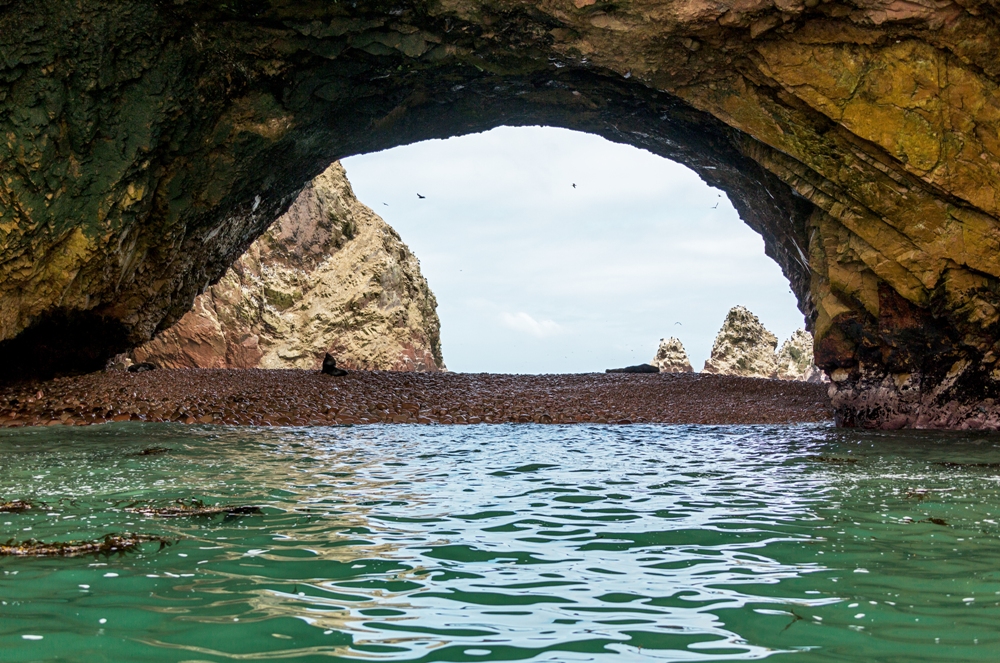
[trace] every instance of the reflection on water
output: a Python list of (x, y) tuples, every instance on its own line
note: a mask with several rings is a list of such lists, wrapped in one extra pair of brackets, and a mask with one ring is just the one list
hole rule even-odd
[[(850, 432), (821, 426), (775, 427), (633, 426), (383, 426), (319, 429), (244, 429), (123, 424), (89, 428), (24, 429), (0, 433), (0, 499), (29, 499), (41, 507), (22, 514), (0, 514), (1, 539), (71, 540), (127, 531), (173, 536), (178, 542), (160, 552), (154, 543), (124, 558), (0, 559), (0, 661), (122, 661), (331, 660), (453, 661), (752, 660), (780, 654), (804, 661), (996, 661), (1000, 612), (1000, 438), (981, 435)], [(133, 504), (166, 505), (177, 498), (264, 506), (263, 516), (149, 519), (124, 511)], [(145, 457), (137, 452), (156, 445), (171, 451)]]

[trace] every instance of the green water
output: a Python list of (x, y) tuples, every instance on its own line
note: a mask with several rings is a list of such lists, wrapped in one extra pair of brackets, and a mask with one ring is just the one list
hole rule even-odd
[[(0, 661), (508, 661), (737, 661), (771, 657), (800, 661), (997, 661), (1000, 650), (1000, 464), (1000, 436), (966, 434), (862, 433), (822, 427), (589, 426), (379, 426), (319, 429), (261, 429), (115, 423), (101, 427), (26, 429), (0, 432), (0, 499), (30, 499), (45, 506), (32, 513), (0, 514), (0, 539), (87, 540), (122, 531), (167, 535), (178, 542), (160, 551), (155, 543), (120, 558), (0, 559)], [(210, 503), (263, 505), (263, 516), (147, 520), (123, 510), (134, 503), (165, 505), (176, 498), (198, 498)], [(172, 449), (163, 455), (139, 456), (136, 452), (153, 445)]]

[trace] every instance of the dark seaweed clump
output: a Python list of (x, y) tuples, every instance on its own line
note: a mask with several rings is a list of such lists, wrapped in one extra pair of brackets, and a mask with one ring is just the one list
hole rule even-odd
[(0, 502), (0, 513), (19, 513), (33, 508), (33, 505), (29, 502), (21, 500), (13, 500), (15, 501), (4, 502)]
[(164, 447), (149, 447), (138, 452), (138, 456), (145, 456), (158, 455), (170, 452), (172, 449)]
[(202, 500), (177, 500), (173, 505), (165, 507), (135, 506), (126, 507), (125, 511), (151, 517), (208, 517), (218, 515), (224, 515), (231, 517), (250, 515), (260, 515), (262, 511), (259, 506), (245, 505), (206, 505)]
[(114, 554), (121, 555), (133, 551), (146, 542), (159, 542), (159, 550), (172, 544), (171, 540), (158, 536), (142, 534), (107, 534), (103, 540), (89, 541), (77, 541), (46, 543), (32, 539), (18, 543), (12, 540), (0, 545), (0, 556), (49, 557), (72, 557), (86, 555), (104, 556), (108, 557)]

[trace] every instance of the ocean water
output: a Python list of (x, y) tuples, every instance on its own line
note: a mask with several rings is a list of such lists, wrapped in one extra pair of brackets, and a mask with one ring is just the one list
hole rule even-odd
[[(23, 429), (0, 432), (0, 500), (29, 499), (39, 508), (20, 514), (0, 514), (0, 539), (60, 541), (102, 538), (106, 533), (138, 532), (169, 537), (173, 544), (163, 549), (153, 542), (121, 557), (0, 558), (0, 661), (190, 661), (739, 661), (769, 658), (792, 661), (995, 661), (1000, 659), (1000, 437), (984, 434), (843, 431), (826, 426), (371, 426), (301, 429), (263, 429), (128, 423), (82, 428)], [(262, 515), (147, 519), (124, 510), (133, 505), (167, 506), (179, 498), (262, 507)], [(159, 455), (138, 455), (148, 446), (171, 449)]]

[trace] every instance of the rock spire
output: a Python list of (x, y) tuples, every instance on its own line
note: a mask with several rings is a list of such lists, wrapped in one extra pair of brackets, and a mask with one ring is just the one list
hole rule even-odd
[(775, 353), (777, 342), (776, 336), (766, 329), (755, 315), (743, 306), (736, 306), (730, 310), (715, 340), (710, 358), (706, 362), (702, 372), (708, 373), (754, 377), (770, 378), (775, 374), (777, 365)]
[(775, 377), (786, 380), (795, 380), (813, 382), (820, 382), (824, 380), (823, 372), (813, 363), (814, 348), (812, 335), (802, 329), (798, 329), (783, 343), (776, 356), (776, 372)]
[(714, 343), (711, 356), (706, 362), (703, 372), (716, 374), (815, 382), (826, 381), (825, 375), (813, 362), (813, 336), (803, 329), (797, 329), (776, 353), (777, 337), (765, 328), (757, 317), (743, 306), (736, 306), (730, 310)]
[(693, 372), (693, 368), (691, 364), (685, 349), (681, 341), (675, 337), (671, 337), (668, 339), (660, 339), (660, 343), (654, 358), (650, 363), (660, 369), (660, 372), (671, 373), (676, 373)]

